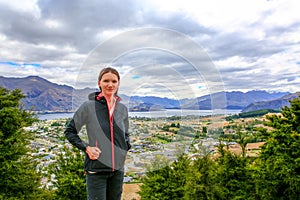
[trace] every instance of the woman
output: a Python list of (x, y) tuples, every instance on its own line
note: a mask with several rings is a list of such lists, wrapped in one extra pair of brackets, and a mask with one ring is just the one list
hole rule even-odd
[[(86, 180), (88, 196), (88, 199), (110, 200), (121, 199), (124, 171), (124, 164), (127, 152), (130, 148), (130, 145), (128, 129), (128, 109), (121, 103), (117, 93), (120, 83), (120, 77), (118, 72), (116, 69), (108, 67), (101, 70), (98, 79), (98, 84), (100, 91), (89, 95), (89, 101), (83, 103), (75, 113), (72, 119), (65, 130), (65, 134), (70, 143), (82, 150), (86, 152), (86, 156), (84, 164), (86, 175)], [(85, 124), (88, 138), (88, 143), (84, 142), (78, 135), (79, 132)]]

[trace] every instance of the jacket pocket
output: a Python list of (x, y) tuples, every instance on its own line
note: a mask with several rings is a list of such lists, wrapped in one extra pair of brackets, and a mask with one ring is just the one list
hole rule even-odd
[(103, 163), (98, 160), (94, 160), (88, 159), (87, 160), (85, 168), (86, 170), (95, 172), (106, 171), (111, 169), (111, 164), (109, 163)]

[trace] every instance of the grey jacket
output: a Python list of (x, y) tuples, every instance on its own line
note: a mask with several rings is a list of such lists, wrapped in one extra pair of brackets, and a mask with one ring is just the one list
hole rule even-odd
[[(125, 160), (127, 152), (131, 148), (128, 130), (129, 129), (128, 114), (128, 108), (120, 102), (120, 98), (118, 98), (112, 118), (109, 117), (109, 111), (106, 100), (103, 96), (99, 97), (99, 92), (89, 94), (89, 101), (83, 103), (75, 113), (72, 119), (65, 129), (65, 135), (69, 142), (84, 152), (87, 146), (96, 146), (100, 148), (102, 152), (100, 156), (97, 160), (90, 160), (86, 153), (85, 160), (85, 171), (100, 172), (119, 170), (123, 170)], [(88, 138), (88, 141), (83, 141), (78, 134), (84, 125), (85, 125)]]

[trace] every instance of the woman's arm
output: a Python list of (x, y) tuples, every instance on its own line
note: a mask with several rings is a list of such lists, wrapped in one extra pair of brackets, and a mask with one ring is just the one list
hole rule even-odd
[(65, 135), (69, 142), (76, 147), (81, 150), (86, 151), (86, 147), (89, 145), (83, 141), (79, 136), (78, 134), (82, 127), (84, 125), (87, 118), (87, 115), (84, 103), (75, 113), (73, 117), (67, 126), (64, 132)]
[(66, 128), (64, 132), (65, 135), (69, 142), (76, 147), (81, 150), (86, 151), (86, 147), (89, 145), (87, 144), (83, 141), (81, 139), (78, 135), (78, 133), (80, 130), (81, 129), (77, 130), (76, 127), (74, 119), (74, 117), (69, 123)]

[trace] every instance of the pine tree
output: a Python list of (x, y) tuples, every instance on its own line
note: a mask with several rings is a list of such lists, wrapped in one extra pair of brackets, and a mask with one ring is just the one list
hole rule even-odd
[(216, 167), (216, 164), (211, 157), (209, 153), (208, 153), (202, 157), (199, 157), (191, 163), (192, 164), (188, 167), (186, 176), (187, 178), (185, 188), (184, 199), (200, 199), (207, 200), (212, 199), (213, 195), (213, 189), (214, 185), (213, 178)]
[(49, 166), (49, 176), (54, 175), (54, 198), (57, 199), (65, 200), (82, 199), (86, 199), (87, 195), (86, 189), (86, 185), (84, 173), (84, 157), (83, 152), (75, 148), (70, 147), (66, 145), (62, 149), (60, 154), (58, 154), (57, 161)]
[(271, 128), (262, 130), (261, 132), (266, 142), (263, 146), (258, 161), (256, 172), (254, 174), (257, 180), (257, 187), (256, 189), (261, 199), (298, 199), (300, 195), (300, 121), (300, 98), (290, 101), (290, 107), (283, 107), (281, 114), (276, 114), (267, 116), (268, 121), (264, 124)]
[(172, 199), (176, 200), (183, 199), (184, 195), (184, 189), (186, 177), (186, 171), (188, 167), (190, 162), (186, 155), (180, 154), (175, 162), (169, 163), (165, 157), (158, 156), (153, 160), (146, 173), (146, 177), (142, 181), (141, 189), (140, 194), (142, 199), (150, 199), (165, 200)]
[(26, 111), (21, 107), (20, 101), (24, 96), (19, 89), (10, 91), (4, 88), (0, 87), (0, 164), (0, 199), (37, 199), (41, 198), (43, 191), (39, 189), (41, 176), (37, 173), (36, 166), (37, 164), (30, 155), (30, 148), (28, 147), (31, 137), (30, 133), (25, 131), (23, 128), (32, 124), (36, 120), (32, 113)]
[(251, 160), (250, 158), (244, 157), (241, 155), (237, 155), (227, 150), (223, 150), (220, 154), (220, 156), (216, 161), (216, 167), (213, 178), (213, 199), (255, 199), (255, 193), (254, 182), (251, 176), (252, 171), (249, 168)]

